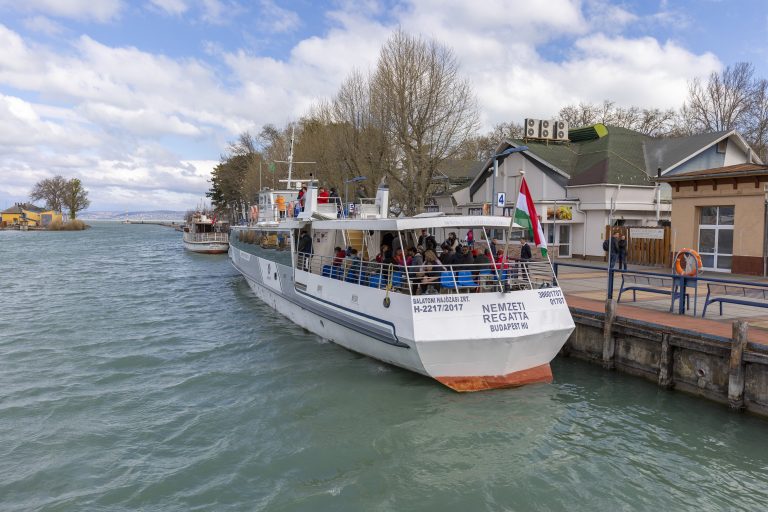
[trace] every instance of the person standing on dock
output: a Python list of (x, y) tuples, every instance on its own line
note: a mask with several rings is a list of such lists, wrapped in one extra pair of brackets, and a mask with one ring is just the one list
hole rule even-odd
[(604, 249), (609, 251), (609, 266), (611, 269), (615, 268), (618, 259), (619, 247), (619, 236), (618, 232), (613, 232), (611, 237), (604, 246), (610, 244), (609, 248)]
[(617, 253), (618, 255), (618, 268), (621, 270), (627, 270), (627, 241), (625, 235), (621, 234), (619, 238), (617, 243), (618, 249)]

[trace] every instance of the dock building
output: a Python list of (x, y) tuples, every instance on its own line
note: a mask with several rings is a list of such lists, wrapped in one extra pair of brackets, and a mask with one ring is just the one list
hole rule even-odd
[[(656, 178), (727, 166), (750, 163), (763, 164), (736, 130), (672, 138), (651, 137), (629, 129), (598, 124), (570, 130), (565, 141), (550, 141), (534, 139), (506, 140), (496, 147), (496, 157), (490, 158), (479, 167), (463, 166), (467, 171), (474, 173), (468, 185), (457, 190), (436, 194), (432, 199), (431, 209), (448, 213), (471, 215), (483, 214), (512, 215), (523, 172), (539, 212), (551, 252), (560, 257), (603, 259), (602, 243), (607, 224), (634, 227), (667, 225), (671, 222), (672, 198), (670, 185)], [(506, 153), (527, 145), (526, 151)]]

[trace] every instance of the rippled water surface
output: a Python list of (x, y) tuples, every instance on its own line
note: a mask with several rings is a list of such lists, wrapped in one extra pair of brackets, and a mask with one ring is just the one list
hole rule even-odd
[(554, 361), (555, 384), (475, 394), (456, 394), (433, 381), (346, 351), (298, 328), (259, 302), (224, 257), (184, 253), (178, 232), (159, 226), (94, 223), (93, 229), (80, 233), (0, 233), (0, 511), (164, 510), (385, 511), (564, 510), (765, 510), (768, 502), (768, 423), (692, 397), (658, 389), (653, 384), (569, 359)]

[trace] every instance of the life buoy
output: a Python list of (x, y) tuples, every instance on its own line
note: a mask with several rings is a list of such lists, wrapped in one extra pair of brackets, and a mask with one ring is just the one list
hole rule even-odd
[(692, 249), (684, 248), (677, 252), (674, 268), (677, 275), (696, 276), (703, 266), (701, 258), (698, 252)]

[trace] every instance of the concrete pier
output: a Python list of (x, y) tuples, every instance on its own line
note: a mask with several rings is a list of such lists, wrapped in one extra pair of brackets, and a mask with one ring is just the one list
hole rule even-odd
[(652, 381), (664, 388), (685, 391), (727, 405), (736, 410), (744, 410), (768, 417), (768, 331), (761, 329), (751, 329), (745, 320), (735, 320), (731, 324), (713, 320), (676, 315), (608, 301), (604, 302), (571, 295), (566, 296), (577, 328), (562, 350), (561, 355), (573, 356), (602, 365), (607, 368), (642, 377)]

